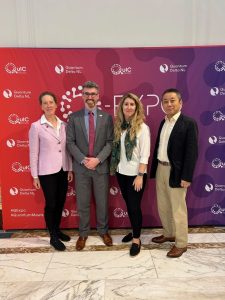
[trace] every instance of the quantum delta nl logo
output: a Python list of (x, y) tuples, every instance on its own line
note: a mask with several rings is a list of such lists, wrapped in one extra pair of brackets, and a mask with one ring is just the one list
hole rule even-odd
[(220, 88), (218, 87), (212, 87), (210, 90), (210, 95), (214, 97), (219, 96), (225, 96), (225, 88), (221, 87)]
[(64, 73), (67, 74), (82, 74), (83, 72), (83, 67), (81, 66), (67, 66), (69, 65), (64, 66), (60, 64), (57, 64), (55, 67), (55, 72), (60, 75)]
[(186, 72), (188, 67), (186, 64), (169, 64), (171, 65), (165, 64), (161, 64), (159, 67), (160, 72), (163, 73), (172, 72), (176, 73), (181, 72)]

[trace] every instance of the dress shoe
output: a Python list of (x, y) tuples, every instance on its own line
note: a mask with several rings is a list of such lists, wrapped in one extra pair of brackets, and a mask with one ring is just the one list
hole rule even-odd
[(61, 231), (57, 231), (57, 234), (58, 238), (62, 241), (66, 241), (64, 242), (70, 241), (71, 237), (70, 239), (70, 236), (67, 235)]
[(174, 245), (171, 249), (167, 254), (168, 257), (175, 258), (180, 257), (183, 253), (187, 251), (187, 247), (183, 248), (178, 248)]
[(55, 249), (59, 251), (64, 251), (66, 248), (64, 244), (59, 240), (58, 236), (54, 235), (52, 237), (51, 235), (50, 242), (50, 243), (54, 248)]
[(79, 251), (80, 251), (85, 247), (86, 241), (88, 237), (84, 237), (80, 236), (79, 237), (76, 243), (76, 250)]
[(113, 244), (112, 239), (108, 232), (102, 235), (100, 235), (103, 241), (106, 246), (112, 246)]
[(123, 243), (127, 243), (131, 241), (133, 239), (133, 235), (131, 232), (129, 233), (125, 236), (123, 237), (122, 241)]
[(140, 240), (140, 244), (134, 243), (132, 243), (130, 250), (130, 256), (134, 257), (135, 256), (139, 254), (141, 247), (141, 242)]
[(160, 243), (169, 242), (175, 242), (175, 237), (166, 237), (162, 235), (160, 236), (159, 236), (152, 238), (152, 242), (162, 244)]

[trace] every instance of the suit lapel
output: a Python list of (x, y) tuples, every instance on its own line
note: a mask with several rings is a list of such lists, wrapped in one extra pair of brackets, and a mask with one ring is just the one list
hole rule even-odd
[(101, 125), (103, 117), (103, 113), (101, 112), (102, 111), (97, 109), (97, 116), (96, 123), (95, 138), (95, 142), (97, 139), (97, 137), (101, 129)]
[(62, 126), (64, 126), (63, 124), (61, 125), (60, 132), (60, 136), (58, 137), (56, 132), (52, 127), (47, 124), (43, 124), (41, 125), (44, 130), (47, 134), (49, 134), (59, 141), (61, 141), (62, 137), (61, 139)]
[(86, 111), (82, 110), (79, 117), (80, 124), (83, 131), (83, 133), (86, 139), (86, 140), (88, 144), (88, 135), (87, 130), (85, 124), (85, 119), (84, 112)]

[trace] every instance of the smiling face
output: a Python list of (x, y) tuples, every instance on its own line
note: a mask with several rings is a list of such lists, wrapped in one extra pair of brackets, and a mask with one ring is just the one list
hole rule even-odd
[(83, 90), (83, 94), (82, 96), (84, 101), (85, 107), (89, 110), (93, 110), (96, 106), (98, 102), (99, 98), (99, 93), (98, 89), (94, 88), (84, 88)]
[(136, 109), (136, 104), (134, 100), (130, 98), (126, 98), (123, 103), (122, 108), (122, 109), (124, 116), (125, 120), (128, 121), (132, 118), (135, 113)]
[(51, 95), (44, 95), (41, 99), (41, 107), (46, 117), (54, 116), (55, 114), (55, 110), (56, 112), (57, 105), (54, 99)]
[(162, 102), (162, 106), (164, 111), (169, 119), (171, 118), (177, 113), (181, 110), (182, 106), (182, 101), (175, 92), (168, 92), (163, 95)]

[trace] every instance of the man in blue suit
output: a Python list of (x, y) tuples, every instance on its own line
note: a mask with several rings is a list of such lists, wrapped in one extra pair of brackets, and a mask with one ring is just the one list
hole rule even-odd
[(96, 205), (97, 230), (105, 245), (112, 246), (112, 239), (108, 232), (108, 187), (109, 165), (108, 159), (111, 153), (113, 134), (113, 125), (112, 116), (96, 107), (99, 100), (99, 87), (94, 81), (86, 81), (83, 86), (83, 91), (84, 109), (73, 113), (70, 116), (67, 131), (67, 147), (73, 158), (73, 168), (75, 175), (75, 183), (77, 206), (80, 219), (79, 224), (79, 237), (76, 243), (76, 250), (81, 251), (84, 247), (89, 234), (90, 224), (90, 201), (92, 190), (94, 194)]
[(161, 123), (159, 129), (154, 152), (150, 175), (151, 178), (156, 178), (156, 184), (157, 202), (159, 214), (163, 228), (163, 235), (155, 237), (151, 240), (156, 243), (175, 242), (175, 244), (167, 254), (168, 257), (178, 257), (187, 251), (188, 233), (188, 222), (186, 200), (187, 189), (191, 183), (198, 154), (198, 128), (196, 122), (192, 119), (186, 116), (181, 113), (182, 103), (181, 93), (176, 89), (171, 88), (166, 90), (162, 95), (162, 106), (166, 115), (164, 120)]

